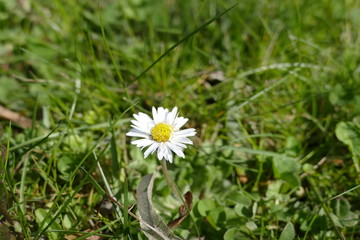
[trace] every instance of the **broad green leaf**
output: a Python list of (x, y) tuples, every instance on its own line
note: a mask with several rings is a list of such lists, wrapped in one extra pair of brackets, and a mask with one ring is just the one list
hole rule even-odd
[(69, 180), (72, 170), (73, 170), (77, 163), (77, 158), (75, 154), (70, 155), (70, 154), (68, 155), (63, 155), (57, 162), (57, 167), (60, 173), (61, 173), (60, 177), (65, 180)]
[(62, 219), (62, 225), (63, 225), (65, 229), (70, 229), (72, 227), (73, 223), (70, 218), (68, 214), (65, 214), (63, 218)]
[(341, 217), (340, 221), (343, 226), (348, 227), (353, 227), (358, 225), (359, 221), (359, 215), (353, 212), (349, 212), (346, 216)]
[(199, 212), (201, 216), (208, 216), (208, 212), (216, 207), (216, 205), (215, 201), (208, 199), (204, 199), (199, 201), (197, 207)]
[(354, 124), (350, 122), (341, 122), (337, 124), (335, 132), (338, 139), (344, 143), (344, 144), (348, 145), (353, 154), (360, 156), (360, 129)]
[(283, 180), (290, 184), (292, 187), (296, 187), (300, 184), (300, 180), (298, 174), (299, 165), (295, 159), (287, 159), (279, 157), (274, 157), (273, 160), (273, 170), (276, 178), (282, 179)]
[[(60, 225), (57, 221), (54, 221), (49, 228), (50, 231), (47, 232), (48, 237), (55, 240), (57, 239), (61, 239), (62, 234), (58, 232), (51, 232), (54, 230), (62, 230), (61, 226)], [(48, 210), (41, 208), (39, 208), (35, 210), (35, 220), (40, 226), (47, 215), (48, 214)], [(49, 224), (52, 219), (51, 218), (47, 218), (46, 222), (45, 220), (45, 225)]]
[(340, 221), (339, 217), (333, 213), (329, 213), (329, 217), (331, 218), (331, 222), (338, 227), (343, 227), (342, 223)]
[(299, 156), (297, 155), (301, 154), (301, 144), (299, 140), (296, 137), (292, 136), (288, 136), (286, 140), (286, 151), (287, 155), (294, 156)]
[(257, 229), (258, 227), (255, 222), (251, 221), (249, 223), (248, 221), (245, 225), (249, 230), (253, 231)]
[(341, 122), (337, 124), (336, 128), (335, 133), (338, 139), (348, 146), (349, 150), (352, 152), (355, 166), (358, 172), (360, 171), (359, 161), (360, 153), (360, 128), (353, 123), (351, 122)]
[(295, 237), (295, 232), (294, 225), (290, 222), (288, 222), (282, 232), (280, 236), (279, 240), (293, 240)]
[(156, 214), (153, 208), (152, 199), (152, 191), (155, 178), (153, 174), (148, 174), (143, 177), (140, 182), (137, 189), (137, 199), (138, 209), (141, 219), (140, 224), (143, 231), (146, 236), (151, 240), (180, 240), (180, 238), (173, 234), (171, 230), (164, 222), (161, 217)]
[(224, 235), (224, 240), (232, 240), (234, 239), (236, 234), (238, 231), (238, 229), (234, 228), (230, 228), (232, 229), (228, 229)]
[(225, 240), (243, 239), (241, 240), (251, 239), (248, 237), (244, 234), (243, 234), (239, 228), (232, 228), (228, 229), (225, 233), (223, 237), (224, 239)]
[(270, 207), (269, 212), (271, 215), (272, 216), (276, 217), (279, 221), (287, 221), (289, 216), (288, 212), (287, 214), (288, 208), (283, 206), (284, 205), (274, 205)]
[(331, 206), (340, 223), (344, 226), (349, 227), (355, 226), (358, 222), (358, 215), (353, 212), (351, 212), (350, 207), (350, 203), (345, 199), (337, 199), (333, 201), (332, 200)]
[(331, 202), (331, 206), (335, 214), (340, 217), (348, 215), (350, 211), (350, 206), (349, 202), (345, 199), (335, 199), (335, 200)]
[(213, 209), (209, 212), (209, 214), (207, 218), (208, 222), (217, 230), (220, 230), (221, 228), (219, 226), (224, 223), (226, 219), (226, 215), (224, 210), (222, 207), (218, 207)]
[(239, 203), (244, 205), (246, 206), (250, 206), (252, 202), (250, 198), (246, 196), (239, 192), (232, 192), (234, 193), (230, 193), (227, 197), (227, 200), (235, 203)]
[(342, 86), (344, 85), (338, 84), (337, 84), (330, 93), (329, 98), (331, 104), (335, 105), (342, 106), (348, 103), (353, 99), (354, 95), (352, 89)]
[(237, 215), (241, 217), (251, 218), (252, 216), (252, 212), (250, 207), (240, 204), (236, 204), (234, 210), (236, 214)]

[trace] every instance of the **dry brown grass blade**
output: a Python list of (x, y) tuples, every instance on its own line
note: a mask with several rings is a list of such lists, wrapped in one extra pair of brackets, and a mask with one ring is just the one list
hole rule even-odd
[(189, 190), (184, 196), (187, 207), (186, 207), (183, 205), (180, 206), (179, 211), (179, 217), (172, 221), (167, 225), (169, 226), (167, 227), (174, 228), (180, 225), (186, 218), (189, 214), (188, 210), (190, 210), (192, 209), (193, 201), (193, 196), (191, 192)]
[(22, 128), (30, 128), (32, 125), (32, 120), (28, 118), (23, 116), (18, 113), (8, 109), (0, 105), (0, 118), (7, 120), (8, 120)]

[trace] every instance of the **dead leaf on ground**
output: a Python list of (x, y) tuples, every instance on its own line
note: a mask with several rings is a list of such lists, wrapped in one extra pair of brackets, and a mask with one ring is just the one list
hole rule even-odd
[(176, 227), (182, 223), (186, 218), (189, 214), (189, 212), (192, 208), (193, 202), (193, 196), (191, 192), (189, 190), (184, 196), (187, 207), (186, 207), (183, 205), (180, 206), (179, 211), (179, 217), (169, 223), (168, 226), (169, 227), (171, 228)]
[[(78, 238), (84, 234), (77, 234), (75, 235), (68, 235), (64, 237), (67, 240), (73, 240)], [(89, 240), (99, 240), (103, 239), (99, 236), (93, 235), (94, 236), (90, 236), (85, 239)], [(90, 232), (93, 230), (88, 229), (83, 232)]]

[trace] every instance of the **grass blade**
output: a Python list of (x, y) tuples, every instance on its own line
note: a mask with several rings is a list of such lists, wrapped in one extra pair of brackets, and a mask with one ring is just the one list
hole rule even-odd
[(168, 49), (159, 57), (148, 67), (136, 77), (135, 81), (139, 79), (145, 74), (154, 66), (164, 57), (167, 55), (172, 51), (178, 46), (205, 28), (212, 23), (220, 18), (238, 5), (240, 3), (236, 3), (224, 11), (212, 18), (202, 25), (190, 33), (182, 39), (176, 43)]

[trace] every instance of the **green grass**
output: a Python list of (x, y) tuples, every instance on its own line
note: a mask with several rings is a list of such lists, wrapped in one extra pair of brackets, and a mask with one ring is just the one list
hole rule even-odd
[[(16, 121), (0, 120), (3, 129), (0, 144), (0, 234), (10, 239), (62, 239), (66, 236), (81, 239), (96, 235), (104, 239), (147, 239), (140, 228), (137, 209), (136, 190), (141, 178), (147, 174), (159, 171), (155, 180), (152, 199), (157, 212), (167, 224), (177, 218), (182, 202), (169, 185), (160, 169), (161, 163), (154, 155), (144, 159), (141, 151), (131, 144), (125, 133), (129, 131), (132, 114), (140, 111), (150, 114), (152, 106), (179, 107), (180, 115), (190, 119), (186, 126), (198, 129), (193, 145), (185, 150), (186, 159), (175, 158), (174, 164), (168, 164), (170, 177), (183, 195), (190, 190), (194, 196), (192, 214), (172, 231), (184, 240), (204, 236), (208, 239), (359, 239), (360, 189), (359, 167), (360, 151), (360, 30), (360, 3), (356, 1), (291, 1), (241, 1), (233, 8), (237, 1), (143, 1), (87, 1), (83, 0), (63, 1), (14, 1), (0, 0), (0, 105), (34, 121), (30, 128), (22, 128)], [(115, 198), (120, 205), (114, 204), (110, 197)], [(216, 72), (224, 77), (213, 77)], [(114, 206), (106, 211), (105, 205)]]

